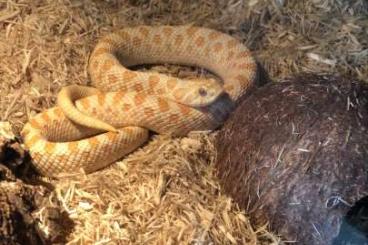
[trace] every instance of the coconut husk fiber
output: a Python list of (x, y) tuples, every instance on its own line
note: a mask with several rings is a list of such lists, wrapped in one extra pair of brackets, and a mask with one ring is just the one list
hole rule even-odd
[(356, 81), (336, 76), (323, 76), (303, 74), (277, 83), (267, 84), (242, 102), (216, 137), (217, 159), (217, 172), (225, 191), (232, 196), (239, 205), (244, 208), (255, 225), (263, 225), (269, 222), (270, 228), (289, 241), (296, 241), (296, 244), (331, 244), (338, 235), (345, 216), (353, 204), (368, 194), (368, 175), (368, 85)]

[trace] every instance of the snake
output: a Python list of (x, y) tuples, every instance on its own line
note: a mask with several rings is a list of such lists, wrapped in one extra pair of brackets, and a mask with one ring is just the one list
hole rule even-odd
[[(149, 140), (150, 132), (180, 136), (184, 136), (191, 131), (208, 130), (215, 130), (223, 123), (241, 99), (254, 84), (257, 77), (257, 67), (256, 62), (249, 49), (238, 39), (230, 35), (210, 28), (187, 25), (170, 26), (166, 25), (156, 26), (141, 25), (119, 29), (110, 33), (100, 39), (90, 55), (87, 69), (90, 77), (90, 86), (84, 86), (73, 84), (62, 88), (58, 94), (56, 105), (37, 114), (28, 120), (21, 131), (24, 144), (32, 159), (32, 166), (42, 175), (56, 178), (63, 174), (73, 173), (82, 170), (86, 173), (95, 172), (128, 155)], [(140, 71), (133, 68), (143, 64), (147, 65), (162, 64), (171, 64), (198, 67), (208, 70), (219, 78), (181, 78), (153, 71)]]

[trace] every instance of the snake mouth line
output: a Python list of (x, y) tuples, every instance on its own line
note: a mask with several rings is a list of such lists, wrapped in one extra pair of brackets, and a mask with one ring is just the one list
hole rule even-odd
[(200, 108), (207, 107), (215, 103), (228, 93), (224, 92), (226, 91), (220, 91), (222, 92), (218, 92), (216, 95), (212, 96), (215, 98), (213, 100), (206, 102), (204, 102), (196, 106), (192, 106), (195, 108)]

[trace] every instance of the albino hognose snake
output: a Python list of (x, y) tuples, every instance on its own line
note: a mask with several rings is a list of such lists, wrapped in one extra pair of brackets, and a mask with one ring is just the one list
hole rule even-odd
[[(212, 130), (219, 126), (226, 118), (232, 107), (254, 82), (256, 75), (256, 64), (248, 49), (238, 40), (228, 35), (210, 29), (190, 26), (139, 26), (126, 28), (106, 36), (97, 44), (91, 56), (88, 69), (94, 88), (74, 85), (62, 89), (58, 97), (58, 105), (34, 116), (24, 127), (21, 134), (33, 160), (35, 168), (43, 175), (55, 177), (64, 172), (74, 172), (82, 167), (86, 173), (98, 170), (117, 160), (137, 148), (148, 140), (148, 129), (162, 134), (184, 135), (193, 130)], [(205, 68), (222, 78), (223, 85), (212, 79), (198, 79), (192, 80), (175, 78), (159, 73), (131, 71), (127, 67), (142, 64), (156, 64), (167, 63), (197, 66)]]

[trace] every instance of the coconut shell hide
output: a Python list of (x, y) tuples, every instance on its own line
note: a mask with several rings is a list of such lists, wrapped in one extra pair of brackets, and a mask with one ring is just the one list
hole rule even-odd
[(368, 87), (361, 83), (335, 76), (321, 76), (304, 74), (281, 82), (271, 83), (259, 89), (241, 103), (218, 134), (215, 142), (218, 153), (216, 167), (224, 190), (234, 198), (248, 213), (255, 225), (263, 225), (268, 222), (271, 229), (290, 241), (296, 241), (296, 244), (332, 244), (339, 233), (344, 217), (354, 203), (367, 195), (368, 189), (368, 114)]

